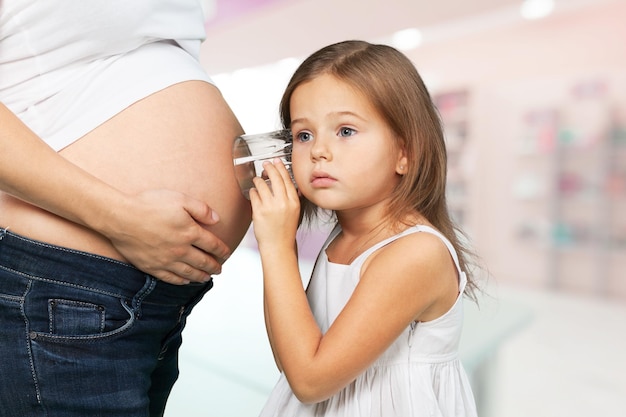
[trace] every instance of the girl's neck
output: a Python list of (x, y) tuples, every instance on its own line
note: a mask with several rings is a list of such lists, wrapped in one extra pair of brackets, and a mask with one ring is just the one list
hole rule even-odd
[(370, 235), (374, 229), (382, 229), (394, 234), (398, 233), (415, 224), (431, 224), (422, 216), (418, 212), (408, 213), (400, 219), (393, 218), (387, 214), (379, 211), (380, 212), (360, 213), (353, 213), (335, 212), (337, 221), (342, 230), (342, 234), (346, 237), (356, 239), (365, 235)]
[(382, 214), (360, 215), (346, 215), (342, 213), (337, 213), (337, 221), (342, 230), (342, 234), (349, 239), (357, 239), (364, 236), (369, 235), (375, 230), (386, 229), (390, 224), (390, 219)]
[(382, 221), (370, 228), (356, 231), (348, 232), (342, 228), (341, 232), (330, 244), (326, 249), (326, 255), (331, 262), (336, 263), (349, 265), (362, 253), (372, 246), (388, 237), (389, 232), (385, 226), (385, 222)]
[(345, 216), (345, 214), (337, 213), (337, 219), (342, 231), (330, 244), (326, 249), (326, 254), (330, 262), (348, 265), (352, 263), (357, 257), (371, 247), (384, 240), (401, 232), (414, 225), (419, 224), (430, 225), (430, 223), (418, 213), (407, 214), (403, 220), (395, 220), (391, 217), (380, 214), (376, 216)]
[(372, 213), (357, 215), (348, 215), (345, 213), (337, 213), (337, 217), (338, 223), (341, 228), (341, 232), (326, 249), (326, 253), (330, 261), (334, 263), (349, 264), (362, 253), (379, 242), (397, 233), (396, 226), (390, 217), (380, 213)]

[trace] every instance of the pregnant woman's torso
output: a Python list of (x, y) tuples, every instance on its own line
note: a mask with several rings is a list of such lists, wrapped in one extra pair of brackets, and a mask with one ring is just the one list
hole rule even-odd
[[(240, 241), (250, 224), (250, 206), (239, 191), (233, 172), (231, 149), (233, 139), (243, 131), (217, 89), (204, 81), (185, 81), (161, 90), (135, 103), (59, 152), (64, 157), (105, 182), (129, 194), (151, 189), (169, 189), (184, 193), (207, 202), (220, 215), (220, 222), (210, 229), (233, 249)], [(53, 244), (93, 253), (125, 261), (105, 237), (95, 232), (16, 199), (0, 192), (0, 211), (3, 224), (16, 233)]]

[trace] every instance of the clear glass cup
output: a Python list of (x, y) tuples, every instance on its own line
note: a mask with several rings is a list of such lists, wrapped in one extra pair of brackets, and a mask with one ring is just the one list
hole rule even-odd
[(243, 195), (249, 200), (249, 190), (254, 187), (253, 178), (258, 176), (264, 178), (267, 184), (271, 186), (270, 182), (265, 173), (263, 167), (263, 161), (271, 161), (276, 158), (280, 158), (287, 168), (291, 177), (293, 183), (295, 183), (291, 169), (292, 136), (290, 130), (285, 129), (265, 133), (241, 135), (235, 139), (233, 146), (233, 158), (236, 177)]

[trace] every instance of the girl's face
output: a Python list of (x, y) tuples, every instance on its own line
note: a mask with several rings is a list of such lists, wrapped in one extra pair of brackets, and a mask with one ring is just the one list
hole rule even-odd
[(385, 204), (401, 177), (407, 171), (407, 162), (403, 152), (398, 147), (393, 133), (365, 96), (346, 83), (331, 75), (323, 75), (296, 87), (290, 101), (291, 127), (293, 139), (292, 170), (300, 191), (309, 201), (322, 208), (336, 211), (365, 208), (381, 203)]

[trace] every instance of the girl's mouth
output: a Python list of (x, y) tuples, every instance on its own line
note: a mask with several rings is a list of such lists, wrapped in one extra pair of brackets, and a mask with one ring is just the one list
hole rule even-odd
[(325, 173), (321, 172), (314, 172), (311, 179), (311, 185), (315, 188), (326, 188), (334, 184), (337, 180), (329, 175)]

